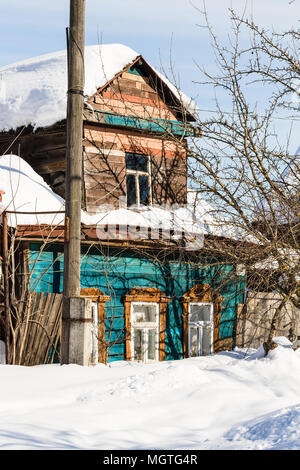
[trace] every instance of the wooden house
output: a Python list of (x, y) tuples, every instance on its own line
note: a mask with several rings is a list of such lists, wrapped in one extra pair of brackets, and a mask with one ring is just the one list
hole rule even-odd
[[(216, 255), (215, 243), (240, 243), (225, 237), (206, 236), (203, 248), (188, 249), (189, 235), (182, 226), (181, 237), (172, 230), (159, 229), (154, 238), (151, 225), (136, 226), (134, 217), (163, 206), (165, 212), (171, 205), (184, 206), (187, 202), (187, 137), (200, 131), (193, 126), (192, 103), (155, 70), (143, 57), (118, 47), (110, 47), (109, 54), (124, 55), (119, 69), (105, 75), (106, 61), (102, 60), (103, 76), (93, 93), (89, 91), (85, 98), (82, 135), (84, 148), (82, 208), (87, 217), (82, 224), (82, 253), (81, 278), (82, 294), (90, 296), (97, 306), (94, 317), (96, 345), (91, 353), (96, 361), (133, 360), (149, 361), (177, 359), (206, 354), (232, 348), (234, 344), (237, 305), (243, 301), (244, 277), (238, 274), (232, 261)], [(0, 131), (0, 154), (11, 152), (20, 155), (47, 184), (52, 191), (63, 198), (65, 194), (66, 148), (66, 119), (33, 121), (29, 123), (24, 113), (24, 125), (19, 114), (14, 130), (7, 128)], [(14, 232), (21, 256), (17, 277), (30, 273), (30, 286), (35, 292), (61, 294), (63, 279), (63, 251), (65, 231), (64, 225), (37, 217), (37, 223), (29, 222), (24, 215), (15, 223)], [(127, 215), (114, 224), (114, 234), (110, 234), (110, 225), (101, 222), (103, 213)], [(43, 70), (45, 83), (41, 93), (48, 87), (51, 74), (45, 72), (45, 60), (42, 67), (30, 63), (29, 72)], [(95, 73), (95, 63), (91, 68), (85, 67), (88, 78)], [(86, 49), (96, 57), (97, 48), (90, 46)], [(23, 63), (23, 67), (15, 67), (16, 75), (27, 69)], [(55, 67), (54, 54), (46, 62)], [(58, 97), (54, 103), (47, 103), (50, 111), (59, 101)], [(134, 234), (127, 228), (135, 224)], [(31, 106), (27, 99), (23, 109)], [(42, 207), (50, 212), (51, 207)], [(37, 107), (36, 116), (41, 108)], [(105, 45), (102, 50), (105, 57)]]

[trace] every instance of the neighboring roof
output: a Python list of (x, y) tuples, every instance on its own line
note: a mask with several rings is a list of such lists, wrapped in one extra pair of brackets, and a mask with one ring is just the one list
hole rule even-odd
[[(5, 193), (2, 198), (2, 203), (0, 203), (0, 213), (4, 210), (28, 212), (51, 211), (55, 212), (64, 211), (65, 205), (65, 201), (61, 197), (54, 193), (41, 177), (34, 171), (30, 165), (21, 158), (15, 155), (4, 155), (0, 157), (0, 187)], [(15, 226), (19, 224), (28, 224), (32, 225), (39, 224), (64, 225), (64, 214), (54, 214), (37, 215), (11, 214), (8, 215), (8, 225)]]
[[(6, 131), (30, 124), (35, 128), (49, 126), (66, 118), (67, 92), (67, 54), (65, 50), (14, 63), (0, 68), (0, 130)], [(85, 47), (85, 87), (84, 92), (86, 96), (91, 96), (108, 82), (118, 73), (140, 56), (137, 52), (128, 47), (121, 44), (107, 44), (105, 45), (94, 45)], [(180, 92), (164, 77), (151, 66), (147, 64), (165, 83), (176, 97), (183, 102), (190, 112), (195, 111), (196, 105), (187, 96)]]

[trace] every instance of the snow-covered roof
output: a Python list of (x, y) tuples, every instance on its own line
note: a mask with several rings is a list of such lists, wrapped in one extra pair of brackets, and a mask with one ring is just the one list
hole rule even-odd
[[(200, 197), (194, 205), (196, 195), (189, 193), (189, 203), (186, 207), (179, 207), (169, 208), (150, 206), (142, 208), (138, 211), (125, 208), (116, 209), (112, 208), (104, 208), (103, 212), (91, 215), (81, 210), (81, 222), (85, 225), (95, 225), (99, 227), (107, 225), (125, 225), (133, 227), (145, 227), (154, 229), (173, 230), (180, 236), (179, 232), (183, 231), (195, 237), (199, 237), (198, 242), (205, 235), (209, 234), (239, 240), (255, 241), (245, 233), (232, 226), (229, 222), (219, 217), (217, 211)], [(36, 173), (28, 163), (18, 156), (14, 155), (2, 155), (0, 159), (0, 190), (5, 191), (0, 206), (0, 213), (4, 210), (10, 211), (25, 212), (16, 214), (8, 214), (8, 222), (10, 226), (25, 225), (47, 224), (55, 226), (64, 224), (64, 214), (60, 212), (65, 210), (65, 201), (50, 188), (40, 175)], [(28, 214), (28, 212), (44, 212), (53, 212), (46, 214)]]
[(65, 201), (59, 195), (55, 194), (42, 178), (34, 171), (30, 165), (21, 158), (15, 155), (4, 155), (0, 157), (0, 189), (5, 192), (2, 197), (2, 203), (0, 203), (0, 213), (4, 210), (15, 211), (30, 212), (53, 211), (53, 214), (36, 215), (28, 214), (8, 214), (8, 224), (11, 226), (26, 224), (31, 225), (39, 224), (64, 225), (64, 214), (54, 214), (65, 210)]
[[(0, 130), (6, 130), (15, 129), (20, 126), (31, 124), (34, 128), (48, 126), (66, 118), (67, 92), (67, 52), (63, 50), (8, 65), (0, 68)], [(123, 44), (107, 44), (105, 45), (93, 45), (85, 47), (85, 82), (84, 93), (88, 96), (92, 95), (125, 67), (134, 61), (140, 54)], [(160, 76), (178, 98), (188, 107), (191, 113), (196, 108), (192, 100), (178, 90), (164, 77), (150, 65), (153, 70)]]
[(233, 220), (231, 220), (215, 208), (202, 198), (200, 196), (198, 192), (194, 190), (190, 190), (188, 193), (188, 202), (191, 212), (193, 210), (196, 220), (201, 221), (203, 228), (205, 234), (227, 238), (234, 240), (252, 243), (260, 243), (256, 237), (242, 227), (237, 225)]

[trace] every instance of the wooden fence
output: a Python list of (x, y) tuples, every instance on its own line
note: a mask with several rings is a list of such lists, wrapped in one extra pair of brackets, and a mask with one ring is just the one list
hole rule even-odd
[[(246, 305), (239, 304), (237, 308), (236, 346), (241, 347), (257, 348), (266, 341), (269, 333), (272, 318), (282, 299), (279, 293), (261, 292), (248, 292)], [(300, 311), (289, 301), (283, 308), (278, 321), (275, 336), (292, 336), (294, 341), (300, 333)]]
[(39, 293), (31, 292), (27, 300), (26, 313), (20, 326), (18, 334), (18, 338), (15, 342), (15, 363), (22, 365), (30, 366), (42, 364), (53, 363), (54, 359), (59, 360), (59, 353), (58, 349), (61, 330), (62, 302), (62, 294), (46, 293)]

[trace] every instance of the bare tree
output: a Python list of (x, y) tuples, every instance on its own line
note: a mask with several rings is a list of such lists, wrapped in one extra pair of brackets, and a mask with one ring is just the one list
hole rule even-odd
[[(292, 29), (282, 33), (268, 31), (242, 16), (238, 16), (233, 10), (229, 10), (232, 23), (230, 38), (226, 44), (220, 42), (204, 9), (203, 15), (216, 60), (217, 69), (212, 72), (198, 65), (201, 76), (199, 83), (202, 87), (213, 87), (216, 95), (214, 112), (206, 119), (199, 118), (198, 125), (202, 128), (203, 140), (191, 139), (189, 150), (189, 178), (195, 191), (215, 206), (221, 224), (226, 224), (228, 231), (239, 235), (241, 240), (253, 241), (253, 246), (236, 251), (226, 247), (227, 256), (235, 259), (246, 267), (249, 286), (256, 290), (280, 293), (281, 299), (272, 318), (265, 347), (266, 352), (274, 346), (272, 342), (280, 314), (288, 301), (300, 308), (299, 274), (300, 270), (299, 229), (299, 169), (300, 159), (289, 152), (289, 138), (284, 142), (278, 138), (275, 124), (291, 124), (296, 119), (299, 106), (300, 65), (299, 56), (299, 30)], [(263, 86), (264, 100), (258, 93)]]

